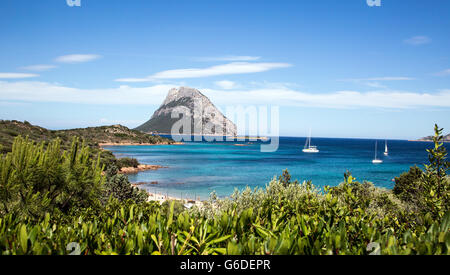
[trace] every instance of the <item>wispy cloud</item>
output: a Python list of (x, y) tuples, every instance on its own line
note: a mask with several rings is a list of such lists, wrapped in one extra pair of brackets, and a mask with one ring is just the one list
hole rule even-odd
[[(432, 93), (418, 93), (407, 91), (374, 91), (370, 92), (348, 91), (338, 91), (327, 93), (304, 92), (285, 87), (274, 87), (269, 86), (246, 90), (204, 89), (200, 90), (211, 99), (216, 105), (256, 105), (254, 104), (305, 107), (314, 107), (335, 109), (348, 108), (388, 108), (395, 109), (421, 107), (450, 107), (450, 89), (437, 91)], [(14, 82), (0, 81), (0, 97), (4, 101), (49, 102), (60, 102), (90, 104), (131, 105), (160, 105), (167, 93), (173, 86), (168, 84), (137, 88), (124, 85), (117, 88), (105, 89), (78, 89), (44, 82), (26, 81)]]
[(88, 62), (101, 58), (101, 56), (100, 55), (90, 54), (72, 54), (70, 55), (66, 55), (57, 57), (55, 60), (56, 62), (63, 63), (72, 63), (70, 64), (77, 63), (81, 63)]
[(228, 55), (228, 56), (208, 57), (203, 57), (193, 58), (197, 61), (202, 61), (206, 62), (215, 61), (226, 61), (230, 62), (243, 61), (255, 61), (261, 59), (261, 57), (259, 56), (242, 56), (232, 55)]
[(0, 79), (16, 79), (29, 78), (36, 77), (40, 76), (38, 74), (20, 73), (0, 73)]
[(364, 85), (372, 88), (383, 89), (387, 89), (388, 87), (380, 82), (404, 81), (416, 80), (414, 79), (416, 78), (408, 77), (402, 77), (388, 76), (386, 77), (378, 77), (362, 78), (358, 78), (342, 79), (338, 81), (351, 82), (352, 82), (356, 84)]
[(426, 36), (415, 36), (404, 40), (404, 43), (412, 45), (421, 45), (431, 43), (432, 39)]
[(237, 84), (235, 82), (227, 80), (223, 80), (221, 81), (217, 81), (213, 83), (220, 88), (228, 90), (229, 89), (233, 89), (237, 87)]
[(444, 90), (433, 93), (419, 93), (400, 91), (376, 91), (370, 92), (348, 91), (339, 91), (328, 93), (309, 93), (287, 89), (264, 89), (244, 91), (232, 91), (208, 90), (203, 91), (213, 102), (220, 102), (217, 104), (249, 104), (253, 105), (257, 104), (287, 106), (306, 107), (313, 107), (333, 109), (358, 108), (376, 108), (399, 109), (422, 107), (450, 107), (450, 90)]
[(22, 67), (21, 69), (25, 70), (34, 71), (45, 71), (56, 68), (58, 66), (52, 65), (46, 65), (42, 64), (40, 65), (34, 65)]
[(357, 82), (364, 81), (404, 81), (415, 80), (415, 78), (409, 77), (403, 77), (395, 76), (397, 77), (389, 76), (387, 77), (380, 77), (362, 78), (356, 78), (342, 79), (341, 81)]
[(450, 76), (450, 69), (446, 69), (446, 70), (441, 71), (437, 73), (434, 74), (437, 76)]
[(292, 66), (291, 64), (283, 63), (260, 63), (238, 62), (233, 62), (226, 64), (213, 66), (205, 68), (194, 68), (184, 69), (168, 70), (160, 72), (144, 78), (123, 78), (115, 80), (121, 82), (145, 82), (164, 79), (177, 79), (198, 78), (216, 76), (222, 75), (243, 74), (263, 72), (275, 69), (284, 68)]

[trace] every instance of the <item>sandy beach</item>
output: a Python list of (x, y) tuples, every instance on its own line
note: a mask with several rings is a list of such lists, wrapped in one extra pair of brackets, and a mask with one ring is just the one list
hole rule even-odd
[(166, 201), (173, 201), (171, 200), (181, 201), (186, 206), (190, 208), (191, 206), (195, 205), (200, 207), (203, 205), (202, 201), (190, 198), (182, 198), (170, 196), (168, 196), (164, 194), (148, 192), (149, 196), (148, 199), (149, 203), (151, 201), (157, 201), (161, 204), (165, 202)]
[(170, 201), (174, 200), (178, 201), (182, 201), (183, 204), (187, 204), (200, 206), (204, 203), (198, 198), (193, 198), (188, 196), (183, 198), (172, 196), (166, 195), (168, 194), (160, 193), (150, 192), (146, 190), (139, 187), (141, 185), (143, 185), (143, 183), (132, 183), (131, 185), (136, 188), (138, 188), (147, 191), (148, 195), (149, 195), (148, 200), (149, 201), (157, 201), (161, 204), (166, 201)]

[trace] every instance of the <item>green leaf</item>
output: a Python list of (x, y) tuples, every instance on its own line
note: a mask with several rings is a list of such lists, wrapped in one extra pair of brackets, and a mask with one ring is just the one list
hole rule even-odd
[(167, 230), (170, 227), (173, 221), (174, 207), (175, 201), (171, 201), (170, 205), (170, 209), (169, 216), (167, 223)]
[(222, 242), (230, 238), (231, 237), (233, 236), (231, 235), (227, 235), (211, 241), (207, 243), (207, 247), (208, 246), (213, 244)]
[(27, 230), (25, 225), (22, 225), (20, 229), (20, 234), (19, 239), (20, 237), (20, 242), (22, 249), (24, 253), (27, 253), (28, 247), (28, 237)]

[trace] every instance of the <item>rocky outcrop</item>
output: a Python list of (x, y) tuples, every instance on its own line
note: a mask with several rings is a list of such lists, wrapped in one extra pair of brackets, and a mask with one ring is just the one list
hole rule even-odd
[[(433, 141), (433, 136), (427, 136), (429, 137), (425, 137), (417, 140), (418, 141), (429, 141), (427, 142)], [(450, 134), (447, 134), (449, 135), (445, 135), (443, 138), (443, 141), (446, 142), (450, 142)]]
[(151, 170), (157, 170), (165, 167), (158, 165), (139, 165), (136, 167), (124, 167), (120, 169), (119, 174), (133, 174), (144, 171)]
[[(221, 135), (236, 136), (237, 132), (236, 125), (223, 115), (206, 96), (196, 89), (185, 87), (181, 87), (178, 89), (175, 88), (170, 90), (166, 98), (160, 107), (155, 112), (149, 121), (135, 129), (144, 132), (149, 133), (172, 134), (172, 130), (175, 129), (177, 134), (208, 135)], [(181, 119), (186, 119), (183, 124)], [(179, 127), (182, 123), (183, 127)]]

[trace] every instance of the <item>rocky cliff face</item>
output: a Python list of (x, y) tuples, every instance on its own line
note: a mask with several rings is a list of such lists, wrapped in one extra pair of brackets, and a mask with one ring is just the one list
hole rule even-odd
[[(148, 121), (135, 129), (145, 132), (161, 133), (166, 134), (171, 134), (173, 129), (175, 129), (175, 134), (181, 133), (183, 134), (206, 135), (226, 135), (237, 136), (236, 125), (223, 115), (206, 96), (196, 89), (185, 87), (181, 87), (178, 89), (175, 88), (170, 90), (165, 100), (159, 108)], [(177, 132), (181, 123), (180, 119), (186, 119), (184, 125), (179, 132)]]

